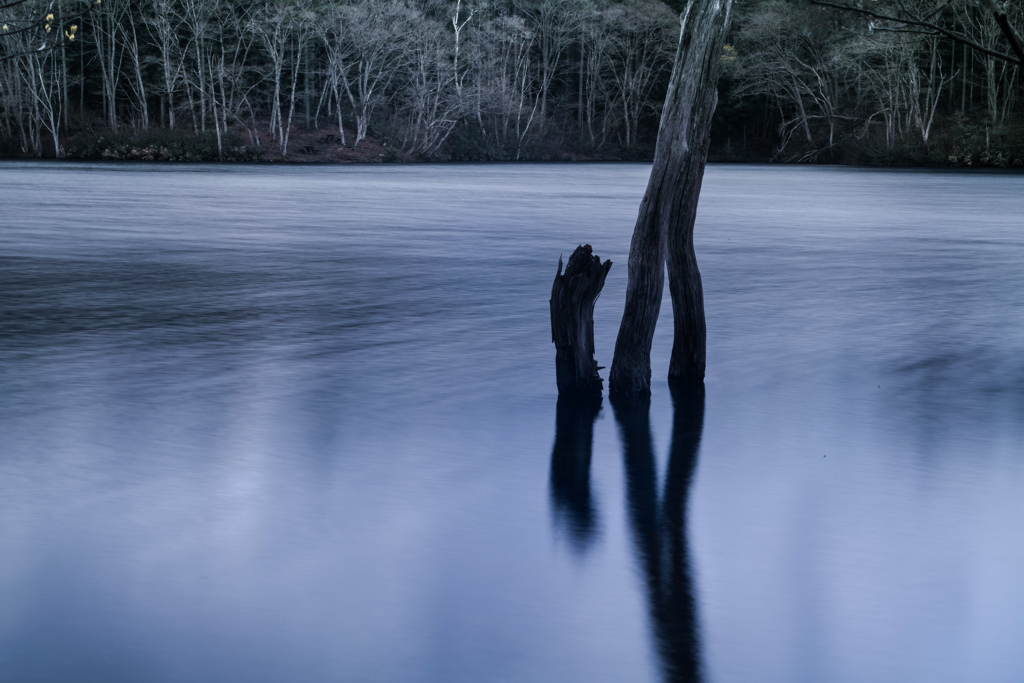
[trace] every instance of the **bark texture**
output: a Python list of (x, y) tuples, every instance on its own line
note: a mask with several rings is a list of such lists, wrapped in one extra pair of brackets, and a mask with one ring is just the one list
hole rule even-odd
[(693, 226), (707, 154), (711, 120), (717, 101), (717, 85), (723, 41), (728, 28), (732, 0), (690, 0), (681, 16), (680, 38), (662, 115), (653, 167), (632, 238), (628, 266), (628, 279), (625, 310), (618, 334), (610, 376), (611, 395), (642, 396), (650, 395), (650, 352), (664, 287), (664, 269), (667, 260), (674, 311), (675, 340), (669, 374), (675, 380), (703, 381), (706, 355), (706, 332), (701, 281), (693, 248)]
[(603, 384), (595, 357), (593, 311), (613, 262), (609, 261), (602, 263), (599, 257), (593, 254), (590, 244), (577, 247), (570, 257), (563, 274), (563, 261), (559, 259), (558, 271), (553, 283), (550, 304), (552, 340), (556, 347), (556, 378), (559, 394), (584, 395), (602, 395)]

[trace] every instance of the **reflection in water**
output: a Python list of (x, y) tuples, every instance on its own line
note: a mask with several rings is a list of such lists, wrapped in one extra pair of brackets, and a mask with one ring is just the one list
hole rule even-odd
[(662, 498), (658, 500), (656, 463), (653, 451), (649, 415), (650, 399), (613, 399), (612, 404), (622, 440), (628, 510), (635, 546), (645, 582), (650, 617), (665, 681), (677, 683), (701, 680), (697, 618), (686, 536), (686, 512), (689, 489), (696, 463), (704, 416), (704, 386), (672, 386), (673, 412), (673, 432)]
[(550, 477), (550, 494), (556, 525), (564, 526), (575, 550), (582, 553), (588, 549), (596, 536), (597, 524), (597, 513), (590, 486), (590, 469), (594, 423), (601, 408), (602, 398), (559, 396), (556, 410), (556, 436), (551, 458)]
[[(657, 471), (650, 426), (650, 399), (611, 399), (623, 446), (628, 514), (638, 561), (644, 580), (651, 623), (659, 655), (663, 678), (668, 683), (695, 682), (701, 680), (697, 616), (688, 551), (686, 520), (688, 494), (696, 464), (704, 417), (704, 386), (672, 385), (673, 431), (663, 490), (659, 500)], [(595, 539), (598, 514), (589, 483), (594, 423), (601, 407), (601, 400), (560, 396), (557, 403), (556, 434), (551, 460), (550, 493), (556, 525), (565, 527), (575, 551), (584, 553)]]
[[(560, 429), (549, 490), (554, 387), (547, 301), (553, 256), (585, 235), (609, 259), (625, 263), (649, 164), (266, 165), (57, 164), (0, 160), (0, 683), (192, 683), (538, 681), (651, 683), (667, 660), (680, 678), (696, 669), (692, 637), (662, 660), (656, 635), (698, 631), (660, 618), (688, 610), (648, 609), (648, 569), (656, 569), (652, 604), (670, 604), (672, 520), (687, 511), (703, 679), (729, 682), (1024, 681), (1024, 352), (1024, 174), (709, 164), (701, 193), (698, 245), (712, 326), (708, 362), (715, 369), (699, 447), (706, 452), (685, 505), (685, 430), (677, 426), (670, 491), (664, 483), (672, 419), (668, 393), (650, 404), (659, 476), (635, 477), (629, 513), (614, 415), (594, 423), (591, 496), (586, 495), (586, 430)], [(597, 350), (613, 348), (626, 290), (626, 267), (612, 269), (595, 313)], [(673, 326), (660, 326), (652, 356), (669, 358)], [(592, 540), (585, 557), (575, 552), (571, 529)], [(559, 547), (536, 525), (557, 518)]]

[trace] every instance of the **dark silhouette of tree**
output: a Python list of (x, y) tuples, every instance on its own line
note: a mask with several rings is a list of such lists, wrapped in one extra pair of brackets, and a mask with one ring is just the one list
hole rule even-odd
[(674, 316), (674, 341), (668, 376), (674, 381), (703, 382), (706, 362), (706, 329), (702, 285), (693, 245), (693, 229), (710, 139), (711, 122), (717, 102), (717, 83), (720, 72), (723, 42), (729, 27), (731, 0), (690, 0), (680, 18), (680, 38), (660, 124), (653, 167), (631, 241), (625, 311), (620, 325), (609, 380), (611, 395), (650, 395), (650, 351), (662, 300), (665, 266), (667, 261)]

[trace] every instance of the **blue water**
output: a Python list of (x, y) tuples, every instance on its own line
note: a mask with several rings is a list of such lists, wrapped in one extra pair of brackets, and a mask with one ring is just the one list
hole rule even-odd
[(664, 380), (672, 338), (668, 296), (653, 351), (655, 385), (649, 406), (603, 404), (599, 415), (557, 403), (547, 301), (558, 258), (584, 241), (615, 262), (595, 314), (598, 360), (608, 366), (623, 305), (629, 241), (649, 165), (478, 165), (339, 167), (196, 166), (1, 162), (0, 167), (0, 682), (9, 683), (424, 681), (998, 682), (1024, 678), (1024, 175), (746, 166), (709, 166), (695, 232), (709, 318), (706, 394), (672, 397)]

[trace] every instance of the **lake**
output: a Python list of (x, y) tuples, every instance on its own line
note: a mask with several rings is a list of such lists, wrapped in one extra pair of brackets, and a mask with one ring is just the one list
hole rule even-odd
[(705, 394), (671, 395), (666, 380), (672, 324), (667, 292), (653, 351), (654, 384), (651, 402), (588, 414), (557, 404), (547, 302), (558, 259), (583, 242), (614, 263), (595, 313), (597, 360), (609, 366), (624, 299), (629, 242), (649, 164), (531, 165), (237, 166), (0, 162), (0, 682), (149, 683), (624, 681), (795, 682), (1021, 681), (1024, 666), (1024, 174), (712, 165), (705, 178), (695, 236), (708, 313), (708, 369)]

